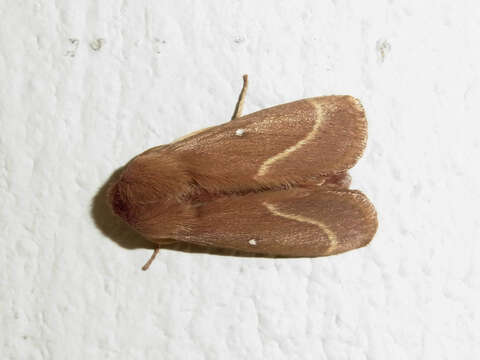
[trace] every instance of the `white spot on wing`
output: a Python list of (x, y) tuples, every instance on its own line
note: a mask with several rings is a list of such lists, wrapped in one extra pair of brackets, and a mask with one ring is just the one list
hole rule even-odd
[(245, 132), (245, 130), (243, 129), (237, 129), (235, 133), (236, 136), (242, 136)]
[(257, 241), (254, 239), (250, 239), (248, 242), (249, 244), (253, 246), (257, 245)]

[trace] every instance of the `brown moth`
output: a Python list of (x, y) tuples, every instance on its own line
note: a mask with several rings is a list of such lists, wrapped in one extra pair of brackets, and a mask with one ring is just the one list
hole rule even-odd
[(337, 254), (364, 246), (370, 242), (378, 228), (376, 210), (362, 192), (348, 189), (351, 180), (347, 170), (353, 167), (364, 151), (367, 138), (367, 122), (363, 108), (358, 100), (350, 96), (328, 96), (305, 99), (265, 109), (245, 116), (241, 116), (248, 80), (245, 74), (243, 88), (233, 117), (230, 122), (195, 132), (170, 144), (154, 147), (133, 158), (109, 189), (109, 202), (114, 212), (144, 237), (158, 245), (152, 257), (143, 268), (147, 269), (161, 245), (177, 241), (212, 247), (232, 249), (262, 254), (298, 257), (311, 257)]

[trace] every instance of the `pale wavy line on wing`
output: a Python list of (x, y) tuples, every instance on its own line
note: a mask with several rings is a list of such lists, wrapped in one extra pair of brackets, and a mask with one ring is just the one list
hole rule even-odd
[(314, 139), (323, 122), (324, 118), (321, 104), (317, 104), (311, 99), (307, 100), (307, 101), (316, 109), (316, 116), (314, 124), (312, 129), (306, 136), (295, 144), (281, 152), (270, 158), (264, 161), (264, 162), (260, 167), (257, 173), (256, 177), (264, 176), (272, 165), (276, 162), (286, 157), (295, 151), (299, 150), (301, 148), (309, 142)]
[(335, 250), (337, 246), (337, 238), (335, 233), (328, 228), (328, 226), (321, 222), (301, 215), (291, 214), (286, 213), (282, 212), (275, 206), (264, 201), (263, 205), (274, 215), (282, 217), (288, 219), (310, 224), (314, 225), (318, 227), (325, 233), (328, 238), (329, 246), (326, 252), (328, 254)]

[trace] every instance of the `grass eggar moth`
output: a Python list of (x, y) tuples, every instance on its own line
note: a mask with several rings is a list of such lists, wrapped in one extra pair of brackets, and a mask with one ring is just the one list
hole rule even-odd
[[(241, 116), (248, 80), (245, 74), (243, 88), (232, 120), (224, 124), (198, 131), (169, 144), (152, 148), (133, 158), (124, 168), (120, 175), (110, 186), (108, 199), (113, 211), (138, 232), (159, 246), (167, 242), (180, 241), (199, 245), (272, 255), (303, 257), (333, 255), (364, 246), (373, 238), (377, 228), (377, 216), (374, 207), (362, 192), (349, 189), (350, 177), (347, 172), (357, 162), (364, 150), (367, 138), (367, 123), (363, 107), (358, 100), (350, 96), (327, 96), (310, 98), (276, 106)], [(148, 268), (158, 250), (144, 268)]]

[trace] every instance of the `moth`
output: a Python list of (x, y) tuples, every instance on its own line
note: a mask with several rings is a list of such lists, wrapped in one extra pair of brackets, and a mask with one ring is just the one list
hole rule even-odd
[(362, 192), (349, 189), (351, 179), (347, 172), (363, 154), (367, 138), (367, 121), (360, 101), (350, 96), (327, 96), (310, 98), (276, 106), (241, 116), (249, 78), (244, 74), (244, 83), (231, 121), (195, 132), (171, 143), (152, 148), (136, 156), (125, 166), (120, 175), (110, 186), (108, 200), (113, 211), (140, 234), (157, 245), (152, 256), (143, 269), (147, 269), (162, 245), (180, 241), (208, 247), (235, 249), (244, 252), (292, 257), (311, 257), (333, 255), (368, 245), (377, 230), (377, 215), (374, 207)]

